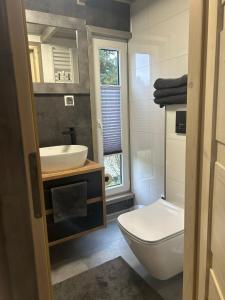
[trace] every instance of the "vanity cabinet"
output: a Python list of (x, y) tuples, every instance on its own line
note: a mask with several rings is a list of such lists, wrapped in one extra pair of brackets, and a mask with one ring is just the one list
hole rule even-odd
[[(80, 237), (98, 229), (103, 228), (106, 224), (105, 188), (104, 166), (88, 160), (84, 166), (80, 168), (56, 173), (47, 173), (42, 175), (45, 199), (45, 208), (47, 225), (49, 246), (53, 246), (60, 243)], [(72, 218), (66, 220), (58, 223), (54, 223), (51, 193), (51, 188), (63, 186), (80, 182), (87, 182), (87, 216)]]

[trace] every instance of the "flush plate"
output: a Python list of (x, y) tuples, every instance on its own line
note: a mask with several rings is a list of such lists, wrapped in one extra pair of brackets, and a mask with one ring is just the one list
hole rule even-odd
[(176, 111), (176, 125), (175, 132), (178, 134), (186, 134), (186, 111)]

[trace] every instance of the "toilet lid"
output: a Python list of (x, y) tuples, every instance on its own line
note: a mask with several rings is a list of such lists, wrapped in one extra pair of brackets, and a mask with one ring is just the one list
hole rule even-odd
[(118, 221), (121, 226), (129, 233), (135, 237), (141, 240), (146, 242), (155, 243), (163, 240), (183, 232), (184, 228), (184, 210), (172, 204), (167, 201), (161, 199), (143, 208), (139, 209), (123, 214), (118, 217)]

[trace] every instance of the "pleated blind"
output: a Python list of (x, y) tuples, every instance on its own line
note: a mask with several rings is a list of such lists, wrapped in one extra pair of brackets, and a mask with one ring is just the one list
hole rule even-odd
[(115, 154), (122, 152), (121, 139), (121, 103), (120, 98), (121, 100), (120, 86), (101, 86), (101, 103), (102, 115), (103, 135), (104, 155)]

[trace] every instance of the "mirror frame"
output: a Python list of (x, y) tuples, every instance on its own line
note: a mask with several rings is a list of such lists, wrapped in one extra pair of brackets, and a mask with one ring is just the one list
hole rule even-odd
[(89, 64), (88, 53), (88, 42), (86, 25), (86, 21), (83, 19), (69, 17), (48, 13), (37, 11), (30, 10), (26, 10), (26, 23), (43, 24), (43, 25), (60, 27), (65, 28), (77, 30), (78, 42), (78, 61), (79, 79), (79, 83), (33, 83), (33, 89), (35, 94), (89, 94), (90, 92)]

